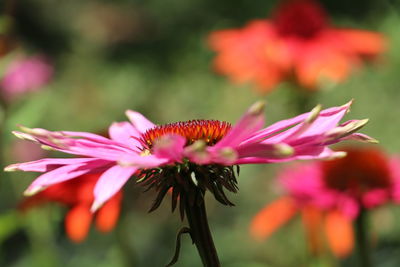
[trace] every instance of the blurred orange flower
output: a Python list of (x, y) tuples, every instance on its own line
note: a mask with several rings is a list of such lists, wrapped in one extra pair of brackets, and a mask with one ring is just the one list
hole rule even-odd
[(20, 209), (25, 210), (29, 209), (34, 206), (50, 202), (57, 202), (70, 208), (65, 217), (65, 227), (68, 237), (75, 242), (82, 242), (87, 236), (91, 223), (94, 218), (97, 229), (102, 232), (109, 232), (115, 227), (120, 213), (120, 208), (122, 197), (121, 190), (102, 206), (97, 212), (93, 213), (89, 210), (94, 200), (93, 189), (101, 174), (99, 174), (89, 174), (83, 175), (78, 179), (73, 179), (60, 183), (49, 186), (44, 190), (31, 197), (26, 198), (20, 205)]
[(389, 157), (377, 149), (369, 147), (370, 148), (348, 148), (343, 150), (347, 152), (347, 157), (335, 160), (309, 163), (288, 168), (280, 174), (279, 181), (288, 193), (266, 206), (253, 218), (250, 230), (252, 235), (257, 239), (261, 240), (267, 238), (280, 227), (293, 218), (296, 214), (300, 213), (309, 243), (310, 248), (313, 253), (319, 253), (323, 247), (324, 238), (327, 241), (333, 253), (338, 257), (347, 256), (352, 250), (354, 246), (353, 221), (359, 216), (362, 211), (387, 203), (392, 200), (398, 203), (400, 202), (400, 157)]
[(351, 71), (359, 67), (363, 57), (373, 57), (385, 51), (385, 40), (381, 34), (362, 30), (344, 29), (333, 28), (329, 23), (327, 15), (324, 10), (315, 0), (292, 0), (283, 2), (275, 11), (271, 19), (263, 19), (250, 21), (244, 28), (223, 30), (211, 33), (209, 37), (209, 45), (217, 54), (214, 63), (215, 70), (221, 74), (227, 75), (234, 83), (252, 82), (257, 85), (257, 90), (264, 93), (271, 91), (279, 82), (293, 74), (301, 86), (309, 90), (315, 90), (326, 80), (337, 83), (344, 81)]

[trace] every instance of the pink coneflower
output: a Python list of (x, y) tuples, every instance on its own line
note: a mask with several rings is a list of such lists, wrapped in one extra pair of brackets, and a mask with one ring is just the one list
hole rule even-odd
[(219, 73), (226, 75), (235, 83), (251, 82), (257, 85), (257, 89), (261, 92), (269, 92), (281, 81), (294, 75), (300, 85), (310, 90), (316, 90), (321, 83), (325, 80), (336, 83), (341, 82), (349, 75), (352, 70), (360, 66), (363, 57), (371, 57), (381, 54), (385, 49), (385, 40), (380, 34), (367, 31), (351, 29), (336, 29), (329, 24), (327, 15), (318, 2), (311, 0), (290, 0), (284, 2), (274, 11), (271, 19), (263, 19), (251, 21), (244, 27), (240, 29), (230, 29), (213, 32), (209, 38), (210, 47), (218, 53), (214, 62), (215, 70)]
[(300, 212), (308, 235), (311, 249), (316, 252), (322, 247), (320, 230), (325, 229), (326, 237), (331, 249), (336, 256), (341, 257), (347, 256), (352, 250), (354, 245), (353, 221), (360, 217), (362, 212), (380, 205), (386, 204), (390, 201), (400, 201), (400, 158), (396, 157), (390, 158), (377, 148), (365, 147), (344, 148), (347, 153), (346, 157), (329, 161), (316, 162), (288, 168), (281, 173), (279, 181), (287, 191), (287, 195), (280, 198), (267, 206), (254, 217), (251, 228), (252, 234), (259, 239), (266, 238), (296, 214)]
[(40, 89), (46, 85), (51, 79), (53, 75), (53, 67), (45, 57), (41, 56), (33, 56), (31, 57), (18, 59), (12, 62), (7, 68), (5, 73), (0, 82), (4, 97), (8, 99), (23, 94), (27, 92), (31, 92), (36, 91)]
[(81, 176), (77, 179), (73, 179), (52, 185), (33, 196), (26, 198), (20, 205), (20, 210), (25, 210), (47, 203), (58, 203), (69, 208), (65, 218), (65, 227), (67, 235), (73, 242), (82, 242), (86, 237), (89, 231), (93, 219), (97, 229), (102, 232), (109, 232), (114, 228), (118, 220), (122, 197), (122, 191), (118, 192), (113, 196), (95, 213), (91, 212), (90, 208), (94, 200), (93, 189), (101, 174), (87, 174)]
[(150, 188), (155, 188), (158, 194), (151, 210), (157, 208), (168, 191), (172, 188), (172, 200), (173, 210), (179, 204), (182, 217), (186, 213), (191, 229), (191, 236), (207, 266), (218, 266), (215, 248), (212, 252), (211, 235), (204, 237), (204, 226), (206, 222), (204, 202), (204, 195), (207, 190), (213, 193), (217, 200), (226, 205), (232, 205), (224, 193), (224, 188), (232, 192), (237, 192), (235, 165), (255, 163), (273, 163), (301, 159), (330, 158), (342, 156), (342, 152), (335, 152), (329, 149), (328, 145), (348, 139), (374, 141), (367, 136), (355, 132), (366, 124), (367, 120), (353, 120), (338, 124), (349, 109), (350, 103), (343, 106), (321, 110), (319, 106), (309, 112), (290, 119), (278, 122), (264, 129), (263, 103), (256, 103), (246, 112), (233, 128), (229, 123), (212, 120), (194, 120), (163, 125), (156, 125), (139, 113), (132, 111), (126, 112), (130, 122), (113, 123), (109, 129), (110, 139), (92, 133), (63, 131), (53, 132), (38, 128), (32, 129), (21, 127), (23, 132), (13, 132), (17, 137), (34, 141), (47, 148), (82, 157), (78, 158), (50, 158), (24, 163), (14, 164), (6, 167), (6, 171), (32, 171), (44, 173), (29, 186), (25, 193), (30, 196), (49, 186), (90, 173), (102, 173), (94, 189), (94, 200), (92, 211), (96, 210), (117, 192), (121, 190), (122, 186), (133, 176), (138, 178), (138, 182)]

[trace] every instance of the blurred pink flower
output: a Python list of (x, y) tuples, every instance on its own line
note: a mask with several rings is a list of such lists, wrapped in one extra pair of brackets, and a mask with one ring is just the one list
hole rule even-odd
[(348, 153), (346, 157), (329, 161), (315, 162), (285, 169), (279, 176), (280, 184), (287, 190), (287, 195), (269, 204), (254, 217), (251, 227), (252, 234), (257, 238), (262, 239), (266, 238), (300, 211), (309, 237), (310, 245), (314, 251), (318, 251), (322, 246), (319, 242), (319, 231), (324, 220), (324, 225), (327, 239), (332, 250), (339, 257), (346, 256), (353, 248), (353, 235), (352, 222), (359, 214), (362, 209), (370, 209), (388, 202), (392, 200), (398, 203), (400, 202), (400, 157), (389, 157), (376, 148), (368, 147), (354, 147), (342, 149)]
[(214, 62), (215, 70), (219, 73), (226, 75), (235, 83), (251, 82), (255, 84), (257, 90), (264, 93), (270, 91), (280, 82), (285, 79), (290, 79), (294, 76), (299, 84), (308, 90), (316, 90), (324, 80), (337, 83), (345, 80), (352, 70), (359, 68), (364, 57), (374, 57), (385, 51), (385, 39), (380, 33), (354, 29), (341, 29), (331, 26), (326, 12), (318, 2), (313, 0), (291, 0), (283, 1), (274, 12), (271, 19), (262, 19), (250, 21), (244, 28), (221, 30), (211, 33), (209, 37), (209, 46), (218, 53)]
[(15, 60), (10, 64), (6, 70), (4, 75), (1, 80), (0, 84), (2, 88), (4, 96), (9, 99), (22, 94), (39, 90), (47, 84), (51, 79), (53, 75), (53, 67), (44, 56), (33, 56), (29, 57)]
[[(94, 202), (91, 210), (96, 210), (117, 192), (118, 192), (132, 175), (147, 180), (149, 185), (159, 187), (161, 200), (169, 189), (180, 183), (188, 182), (190, 176), (194, 184), (208, 188), (213, 192), (217, 199), (228, 205), (230, 204), (221, 191), (223, 186), (231, 191), (235, 191), (236, 181), (232, 169), (233, 165), (256, 163), (273, 163), (301, 159), (332, 158), (342, 156), (342, 152), (335, 152), (329, 149), (328, 145), (349, 139), (365, 141), (374, 141), (370, 137), (355, 132), (366, 124), (367, 120), (352, 120), (339, 124), (339, 122), (348, 111), (351, 103), (323, 110), (318, 106), (311, 111), (290, 119), (280, 121), (264, 129), (264, 103), (255, 103), (242, 117), (235, 126), (231, 127), (229, 123), (212, 120), (195, 120), (156, 126), (141, 114), (134, 111), (125, 112), (131, 122), (113, 123), (109, 129), (110, 139), (92, 133), (63, 131), (53, 132), (43, 129), (31, 129), (21, 126), (22, 132), (13, 132), (18, 137), (36, 142), (45, 147), (69, 154), (83, 156), (79, 158), (48, 158), (30, 162), (10, 165), (4, 170), (9, 171), (18, 170), (40, 172), (44, 173), (29, 186), (25, 193), (30, 196), (51, 185), (75, 178), (88, 173), (102, 173), (94, 189)], [(225, 179), (217, 187), (213, 187), (218, 179)], [(206, 180), (213, 178), (212, 183)]]

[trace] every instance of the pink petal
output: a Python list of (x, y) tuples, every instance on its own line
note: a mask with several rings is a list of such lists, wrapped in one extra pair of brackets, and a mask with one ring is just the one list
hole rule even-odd
[(170, 159), (164, 158), (160, 158), (154, 155), (142, 155), (144, 156), (131, 154), (126, 154), (117, 161), (120, 166), (133, 166), (143, 168), (153, 168), (161, 166), (170, 162)]
[(301, 133), (296, 136), (296, 135), (289, 137), (289, 138), (293, 140), (290, 144), (295, 145), (296, 141), (294, 141), (294, 139), (298, 139), (311, 137), (323, 135), (325, 132), (334, 128), (338, 125), (340, 121), (346, 113), (348, 109), (343, 109), (336, 113), (337, 114), (333, 114), (330, 116), (318, 116), (318, 117), (305, 131)]
[(184, 148), (184, 156), (188, 158), (191, 161), (198, 164), (203, 165), (208, 164), (212, 162), (212, 158), (211, 153), (207, 150), (207, 146), (205, 142), (201, 140), (198, 140), (191, 145)]
[(49, 132), (52, 133), (59, 133), (65, 136), (66, 137), (75, 137), (85, 138), (92, 141), (102, 143), (109, 143), (110, 141), (111, 140), (103, 136), (91, 133), (85, 132), (64, 131), (58, 131), (60, 132)]
[(355, 219), (359, 213), (360, 211), (360, 206), (357, 201), (352, 198), (344, 196), (341, 196), (343, 197), (337, 199), (337, 202), (339, 202), (339, 206), (338, 207), (339, 209), (342, 213), (350, 218)]
[(227, 135), (220, 140), (214, 147), (215, 148), (228, 147), (226, 146), (234, 147), (238, 145), (252, 134), (262, 128), (264, 121), (264, 113), (263, 115), (264, 107), (264, 103), (258, 102), (251, 106), (247, 112), (243, 116), (227, 134)]
[(338, 140), (340, 143), (340, 141), (349, 140), (357, 141), (371, 143), (380, 143), (377, 140), (365, 134), (359, 133), (354, 133), (347, 136), (343, 137)]
[[(277, 122), (266, 128), (261, 130), (256, 133), (251, 137), (244, 141), (242, 144), (245, 144), (255, 142), (259, 142), (266, 139), (266, 138), (270, 138), (275, 135), (294, 126), (295, 125), (300, 123), (307, 119), (311, 115), (311, 111), (297, 116), (293, 118)], [(338, 107), (334, 107), (323, 110), (320, 112), (319, 117), (328, 117), (344, 111), (348, 111), (352, 102), (350, 102), (342, 106)], [(277, 139), (273, 141), (278, 141)]]
[(43, 174), (34, 180), (25, 192), (26, 195), (31, 195), (44, 188), (53, 184), (59, 183), (68, 180), (72, 179), (87, 173), (100, 172), (109, 165), (109, 162), (105, 164), (105, 162), (101, 160), (96, 160), (96, 159), (91, 162), (86, 163), (69, 165), (63, 166), (49, 172)]
[(162, 158), (166, 158), (172, 161), (176, 161), (179, 162), (182, 160), (183, 154), (184, 145), (186, 144), (186, 139), (183, 137), (179, 135), (174, 134), (171, 134), (163, 136), (161, 138), (157, 139), (153, 147), (153, 153), (158, 157)]
[(129, 119), (135, 128), (141, 133), (143, 133), (152, 128), (155, 127), (155, 124), (153, 123), (145, 117), (140, 113), (135, 111), (129, 110), (127, 110), (125, 114)]
[(295, 158), (300, 160), (304, 160), (325, 159), (330, 159), (341, 158), (345, 156), (346, 154), (340, 151), (334, 151), (332, 150), (328, 147), (324, 146), (302, 146), (300, 147), (296, 147)]
[(384, 203), (389, 201), (389, 197), (390, 197), (389, 193), (387, 189), (376, 189), (366, 192), (362, 197), (362, 201), (363, 205), (367, 208), (373, 208)]
[(295, 147), (294, 155), (283, 157), (273, 156), (265, 152), (265, 155), (259, 154), (262, 152), (258, 152), (258, 154), (252, 157), (251, 156), (247, 157), (239, 158), (234, 164), (251, 164), (274, 163), (279, 163), (291, 161), (296, 160), (303, 160), (341, 158), (345, 155), (341, 152), (336, 152), (331, 150), (327, 147), (321, 146), (305, 146), (300, 148)]
[[(38, 141), (42, 140), (57, 139), (63, 140), (61, 139), (78, 138), (85, 138), (85, 139), (100, 143), (109, 143), (110, 141), (111, 140), (107, 138), (100, 135), (95, 134), (86, 132), (62, 131), (49, 131), (45, 129), (39, 128), (30, 128), (20, 125), (20, 129), (27, 134), (32, 137), (38, 140)], [(21, 133), (17, 131), (13, 133)]]
[[(95, 161), (99, 162), (102, 160), (90, 158), (46, 158), (35, 161), (14, 164), (10, 165), (5, 168), (6, 171), (13, 171), (18, 170), (22, 171), (45, 172), (53, 169), (59, 166), (64, 165), (74, 165), (88, 163)], [(104, 161), (104, 165), (108, 163), (108, 161)]]
[(223, 148), (211, 151), (211, 160), (214, 164), (215, 163), (227, 166), (236, 164), (238, 157), (238, 156), (237, 152), (233, 149), (229, 147), (223, 147)]
[(141, 147), (141, 145), (137, 138), (140, 138), (141, 134), (128, 122), (117, 122), (119, 123), (114, 123), (110, 126), (109, 131), (109, 135), (111, 139), (120, 143), (122, 143), (130, 147)]
[(140, 152), (136, 151), (122, 151), (123, 147), (114, 146), (110, 145), (103, 145), (85, 140), (68, 140), (72, 142), (65, 144), (67, 149), (57, 149), (63, 152), (73, 154), (84, 156), (98, 158), (113, 161), (117, 161), (122, 158), (127, 154), (131, 154), (136, 155)]
[(281, 158), (290, 156), (293, 154), (294, 150), (291, 146), (288, 145), (283, 143), (271, 144), (255, 143), (257, 144), (253, 144), (244, 146), (240, 146), (237, 150), (238, 153), (240, 158), (249, 157), (274, 158)]
[(95, 200), (91, 208), (92, 213), (99, 208), (108, 200), (116, 194), (128, 180), (138, 169), (137, 167), (123, 167), (115, 165), (103, 173), (100, 177), (95, 186), (94, 191), (94, 196)]
[(390, 172), (392, 177), (393, 185), (392, 189), (393, 191), (392, 193), (394, 201), (395, 201), (398, 203), (400, 203), (400, 157), (396, 155), (390, 158), (389, 163)]

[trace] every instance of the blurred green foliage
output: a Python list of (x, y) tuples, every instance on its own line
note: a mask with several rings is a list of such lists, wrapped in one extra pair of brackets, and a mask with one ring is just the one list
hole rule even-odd
[[(27, 0), (14, 2), (15, 7), (12, 15), (14, 26), (12, 34), (23, 50), (48, 54), (54, 61), (56, 68), (55, 79), (43, 91), (27, 96), (11, 106), (3, 130), (5, 165), (16, 161), (11, 156), (11, 145), (14, 139), (9, 132), (15, 129), (17, 124), (54, 130), (69, 130), (103, 132), (111, 122), (125, 120), (124, 111), (130, 109), (140, 111), (153, 121), (161, 123), (199, 118), (225, 120), (233, 123), (251, 103), (261, 98), (267, 101), (266, 116), (269, 123), (297, 114), (299, 109), (293, 104), (300, 96), (293, 84), (284, 83), (267, 96), (260, 96), (247, 85), (239, 86), (230, 84), (226, 79), (213, 73), (210, 65), (214, 54), (207, 48), (205, 40), (208, 33), (216, 29), (241, 26), (248, 20), (265, 17), (277, 1), (146, 0), (90, 1)], [(146, 214), (153, 197), (152, 193), (144, 194), (131, 183), (127, 185), (122, 217), (116, 230), (104, 236), (93, 230), (83, 244), (73, 244), (65, 236), (63, 225), (64, 209), (56, 205), (48, 205), (24, 214), (18, 213), (15, 209), (24, 189), (35, 176), (28, 173), (2, 173), (0, 193), (0, 266), (20, 267), (69, 266), (101, 267), (138, 266), (164, 266), (173, 255), (176, 231), (183, 225), (176, 214), (170, 214), (169, 203), (165, 203), (155, 212)], [(313, 105), (321, 102), (325, 107), (342, 104), (354, 98), (356, 102), (347, 118), (371, 118), (363, 132), (379, 139), (383, 148), (390, 153), (400, 153), (400, 87), (400, 31), (399, 3), (387, 0), (351, 1), (326, 1), (334, 24), (344, 27), (363, 28), (382, 32), (388, 38), (390, 48), (382, 60), (376, 64), (366, 66), (343, 83), (318, 91), (309, 102)], [(338, 262), (328, 252), (315, 259), (309, 254), (302, 229), (298, 221), (292, 222), (265, 242), (256, 242), (249, 237), (248, 228), (252, 216), (265, 204), (280, 194), (272, 179), (279, 166), (243, 166), (239, 181), (240, 193), (231, 197), (237, 207), (230, 208), (221, 206), (210, 198), (208, 204), (210, 223), (223, 266), (237, 267), (286, 266), (355, 266), (352, 258)], [(383, 207), (372, 214), (372, 231), (374, 238), (374, 260), (384, 267), (400, 266), (400, 211), (398, 207)], [(200, 266), (200, 260), (188, 237), (184, 237), (180, 260), (176, 266)]]

